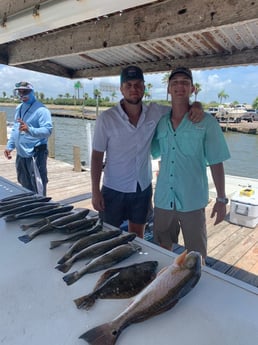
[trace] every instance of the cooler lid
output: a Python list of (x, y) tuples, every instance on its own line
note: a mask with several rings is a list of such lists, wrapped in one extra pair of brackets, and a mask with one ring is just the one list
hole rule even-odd
[(239, 202), (245, 204), (251, 205), (258, 206), (258, 189), (248, 189), (250, 188), (237, 192), (231, 197), (231, 201)]

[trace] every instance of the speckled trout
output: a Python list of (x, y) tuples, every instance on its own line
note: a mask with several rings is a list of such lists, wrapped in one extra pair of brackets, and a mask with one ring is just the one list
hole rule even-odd
[(85, 340), (91, 345), (114, 345), (118, 337), (124, 329), (133, 323), (140, 322), (166, 311), (170, 309), (196, 285), (200, 278), (201, 274), (201, 254), (191, 251), (188, 255), (186, 251), (179, 255), (171, 265), (161, 270), (153, 281), (136, 296), (128, 307), (114, 319), (110, 322), (98, 326), (84, 333), (79, 337)]

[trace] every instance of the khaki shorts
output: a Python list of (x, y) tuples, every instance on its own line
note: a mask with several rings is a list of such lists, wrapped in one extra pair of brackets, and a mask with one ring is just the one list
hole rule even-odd
[(207, 257), (207, 235), (206, 226), (205, 209), (203, 209), (187, 212), (182, 212), (175, 210), (167, 210), (154, 207), (154, 223), (153, 225), (154, 241), (158, 244), (166, 248), (172, 248), (173, 243), (178, 243), (179, 225), (181, 227), (184, 240), (185, 248), (189, 251), (199, 251), (204, 259)]

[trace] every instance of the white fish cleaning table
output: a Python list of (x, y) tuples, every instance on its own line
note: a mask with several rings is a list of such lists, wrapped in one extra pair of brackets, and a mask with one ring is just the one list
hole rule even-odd
[[(26, 245), (17, 239), (24, 233), (18, 225), (29, 221), (12, 222), (8, 223), (0, 219), (1, 248), (0, 253), (1, 288), (0, 299), (1, 312), (0, 327), (0, 344), (5, 345), (82, 345), (87, 343), (83, 340), (78, 338), (81, 334), (95, 326), (112, 319), (122, 311), (128, 304), (130, 300), (97, 300), (95, 305), (88, 311), (77, 309), (73, 301), (76, 298), (91, 292), (102, 271), (86, 275), (70, 286), (66, 285), (62, 278), (64, 274), (54, 268), (58, 260), (68, 248), (67, 244), (51, 250), (49, 248), (50, 240), (59, 239), (64, 235), (55, 233), (40, 235)], [(258, 289), (252, 286), (224, 275), (205, 267), (200, 280), (196, 287), (172, 309), (160, 315), (140, 323), (131, 325), (121, 333), (116, 345), (161, 345), (174, 344), (187, 345), (191, 344), (206, 345), (249, 345), (258, 344)], [(134, 263), (149, 260), (158, 260), (159, 264), (158, 270), (172, 262), (176, 255), (144, 240), (136, 240), (142, 246), (142, 250), (114, 267), (124, 266)], [(78, 261), (72, 266), (71, 272), (84, 266), (84, 261)]]

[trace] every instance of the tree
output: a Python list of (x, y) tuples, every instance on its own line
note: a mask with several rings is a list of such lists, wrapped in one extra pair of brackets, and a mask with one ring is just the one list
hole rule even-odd
[(113, 91), (111, 95), (112, 101), (114, 101), (114, 100), (117, 96), (115, 91)]
[[(162, 80), (162, 84), (166, 85), (167, 88), (168, 84), (170, 74), (171, 73), (167, 72), (163, 75)], [(166, 99), (168, 102), (168, 87), (167, 89)]]
[(252, 106), (254, 109), (258, 109), (258, 98), (257, 96), (252, 105)]
[(83, 87), (80, 81), (77, 81), (77, 83), (76, 81), (74, 85), (75, 93), (77, 93), (77, 98), (80, 99), (80, 89), (84, 88)]
[(146, 98), (151, 99), (151, 93), (150, 89), (151, 90), (153, 86), (151, 83), (148, 83), (146, 86), (144, 94), (145, 98), (146, 100)]
[(99, 112), (99, 100), (101, 96), (101, 91), (97, 90), (99, 89), (94, 89), (94, 97), (96, 100), (96, 116), (98, 116)]
[(197, 101), (197, 96), (198, 94), (201, 90), (201, 85), (199, 83), (195, 83), (194, 86), (195, 88), (194, 93), (195, 97), (195, 101)]
[(4, 91), (1, 93), (3, 94), (3, 98), (7, 97), (6, 96), (6, 92)]
[(218, 97), (221, 105), (223, 99), (225, 99), (229, 97), (229, 95), (224, 92), (226, 91), (223, 90), (219, 92), (218, 95)]

